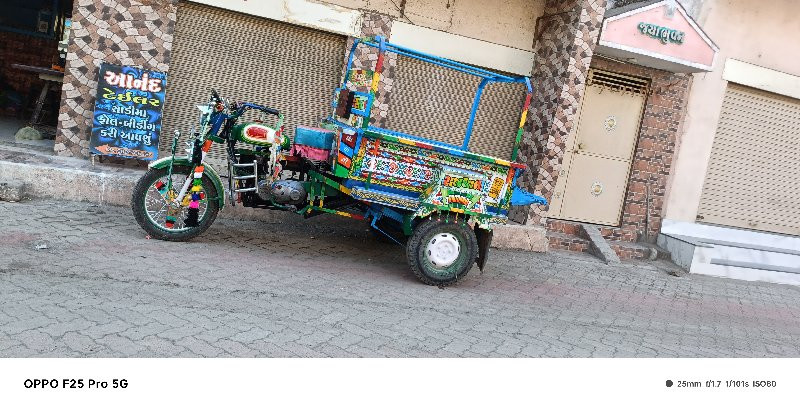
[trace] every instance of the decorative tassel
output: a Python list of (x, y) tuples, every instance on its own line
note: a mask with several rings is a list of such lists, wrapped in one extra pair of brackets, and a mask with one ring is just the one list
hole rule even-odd
[(176, 222), (176, 218), (171, 216), (167, 216), (166, 218), (166, 222), (165, 223), (167, 228), (171, 228), (170, 229), (174, 227), (174, 223)]
[(191, 201), (189, 204), (189, 208), (192, 209), (199, 209), (199, 202), (197, 201)]
[(165, 194), (167, 190), (166, 184), (159, 180), (156, 183), (154, 186), (161, 195)]

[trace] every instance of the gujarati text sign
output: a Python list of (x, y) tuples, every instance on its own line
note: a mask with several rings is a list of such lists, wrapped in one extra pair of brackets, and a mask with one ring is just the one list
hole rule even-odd
[(166, 73), (145, 70), (138, 68), (103, 63), (100, 68), (94, 114), (90, 148), (92, 153), (145, 160), (155, 160), (158, 154), (158, 142), (161, 129), (162, 112), (165, 98)]

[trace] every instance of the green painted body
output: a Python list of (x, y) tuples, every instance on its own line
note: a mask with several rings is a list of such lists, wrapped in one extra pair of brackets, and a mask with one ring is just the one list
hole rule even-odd
[[(216, 199), (218, 202), (220, 210), (224, 207), (224, 195), (225, 190), (221, 178), (218, 173), (213, 167), (206, 163), (203, 163), (204, 170), (204, 174), (208, 176), (214, 185), (218, 195), (217, 197), (209, 197), (209, 199)], [(169, 156), (155, 161), (150, 164), (148, 168), (157, 169), (162, 169), (167, 168), (171, 165), (176, 166), (184, 166), (192, 168), (194, 166), (188, 156), (173, 157)]]

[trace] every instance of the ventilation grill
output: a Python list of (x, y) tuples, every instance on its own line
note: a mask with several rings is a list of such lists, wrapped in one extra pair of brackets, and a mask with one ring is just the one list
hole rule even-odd
[(618, 91), (644, 94), (648, 94), (649, 81), (645, 78), (630, 76), (602, 71), (590, 70), (587, 85), (593, 85), (606, 87)]

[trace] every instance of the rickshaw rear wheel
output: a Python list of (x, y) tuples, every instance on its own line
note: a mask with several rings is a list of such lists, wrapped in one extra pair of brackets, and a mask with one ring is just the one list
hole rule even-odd
[(467, 274), (475, 263), (478, 252), (478, 246), (475, 234), (464, 221), (449, 221), (437, 218), (429, 218), (418, 224), (410, 237), (406, 246), (406, 255), (412, 271), (419, 280), (428, 285), (445, 286), (452, 285)]

